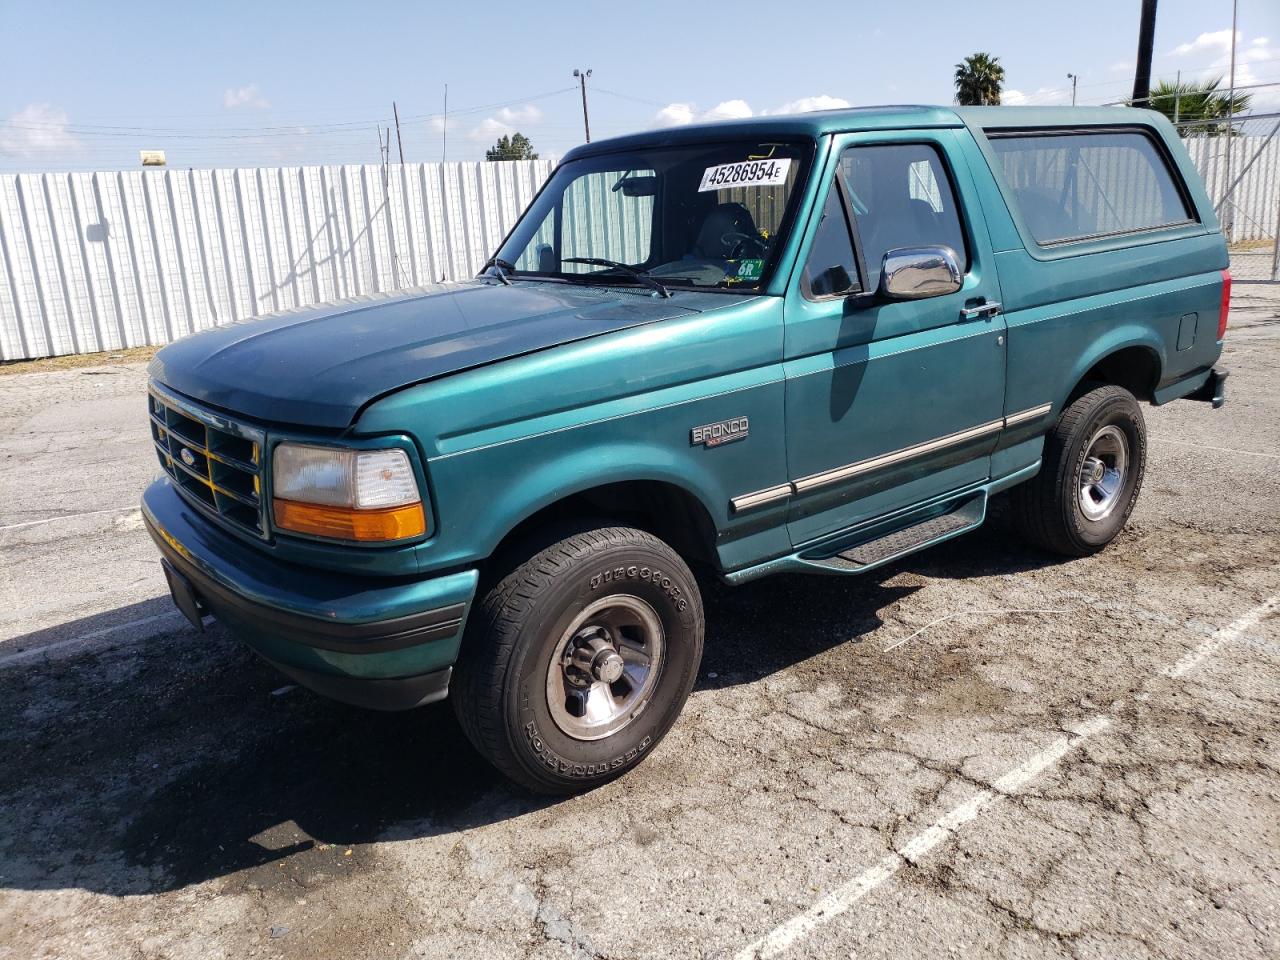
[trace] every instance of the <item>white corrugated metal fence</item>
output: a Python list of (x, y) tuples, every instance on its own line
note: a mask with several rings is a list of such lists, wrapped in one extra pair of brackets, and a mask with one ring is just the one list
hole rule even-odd
[(473, 275), (501, 241), (554, 166), (551, 160), (535, 161), (206, 170), (0, 175), (0, 360), (90, 352), (166, 343), (196, 330), (281, 309)]

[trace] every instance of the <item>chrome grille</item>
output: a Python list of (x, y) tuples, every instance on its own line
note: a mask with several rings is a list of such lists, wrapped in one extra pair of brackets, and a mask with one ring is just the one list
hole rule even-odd
[(178, 397), (153, 384), (149, 388), (148, 403), (152, 436), (161, 465), (189, 501), (199, 508), (230, 526), (263, 538), (267, 537), (262, 486), (263, 433)]

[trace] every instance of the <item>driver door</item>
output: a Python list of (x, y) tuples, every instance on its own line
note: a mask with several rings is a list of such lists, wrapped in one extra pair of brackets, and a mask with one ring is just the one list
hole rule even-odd
[[(1004, 326), (990, 242), (966, 167), (950, 159), (961, 154), (958, 130), (849, 134), (836, 139), (824, 172), (827, 194), (819, 198), (801, 256), (803, 273), (787, 294), (785, 342), (786, 414), (789, 475), (795, 489), (787, 522), (792, 543), (798, 547), (880, 516), (983, 482), (990, 476), (990, 456), (1002, 429), (1005, 371)], [(959, 291), (917, 300), (889, 300), (877, 294), (882, 257), (890, 249), (925, 245), (952, 247), (964, 277)]]

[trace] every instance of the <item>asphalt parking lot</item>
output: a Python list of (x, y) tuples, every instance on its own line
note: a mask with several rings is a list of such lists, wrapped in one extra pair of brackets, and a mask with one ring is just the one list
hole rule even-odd
[(708, 592), (708, 646), (698, 687), (675, 730), (635, 773), (592, 794), (568, 800), (533, 799), (505, 783), (468, 749), (446, 704), (394, 716), (359, 712), (294, 688), (216, 628), (199, 636), (171, 609), (155, 553), (134, 505), (156, 470), (144, 414), (142, 363), (0, 375), (0, 949), (0, 958), (593, 958), (754, 957), (1264, 958), (1280, 954), (1280, 289), (1238, 284), (1224, 364), (1231, 372), (1225, 409), (1185, 402), (1146, 411), (1152, 444), (1143, 495), (1127, 531), (1107, 552), (1065, 563), (1019, 545), (998, 515), (981, 531), (862, 578), (780, 578)]

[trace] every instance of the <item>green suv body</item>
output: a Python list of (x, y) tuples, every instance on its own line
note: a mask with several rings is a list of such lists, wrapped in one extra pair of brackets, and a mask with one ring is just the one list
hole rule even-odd
[(854, 575), (979, 526), (991, 495), (1012, 487), (1014, 522), (1037, 545), (1071, 556), (1102, 549), (1123, 527), (1141, 485), (1146, 439), (1139, 405), (1189, 397), (1222, 404), (1225, 374), (1218, 370), (1229, 288), (1227, 250), (1199, 178), (1170, 125), (1156, 114), (1136, 110), (902, 107), (839, 111), (664, 130), (585, 145), (567, 155), (485, 269), (473, 281), (311, 308), (214, 329), (164, 348), (151, 365), (151, 430), (165, 474), (146, 491), (142, 506), (178, 604), (198, 624), (210, 613), (280, 669), (322, 693), (374, 708), (401, 709), (451, 696), (468, 736), (500, 769), (536, 790), (579, 790), (620, 774), (640, 760), (672, 724), (696, 677), (704, 630), (694, 565), (739, 584), (775, 571)]

